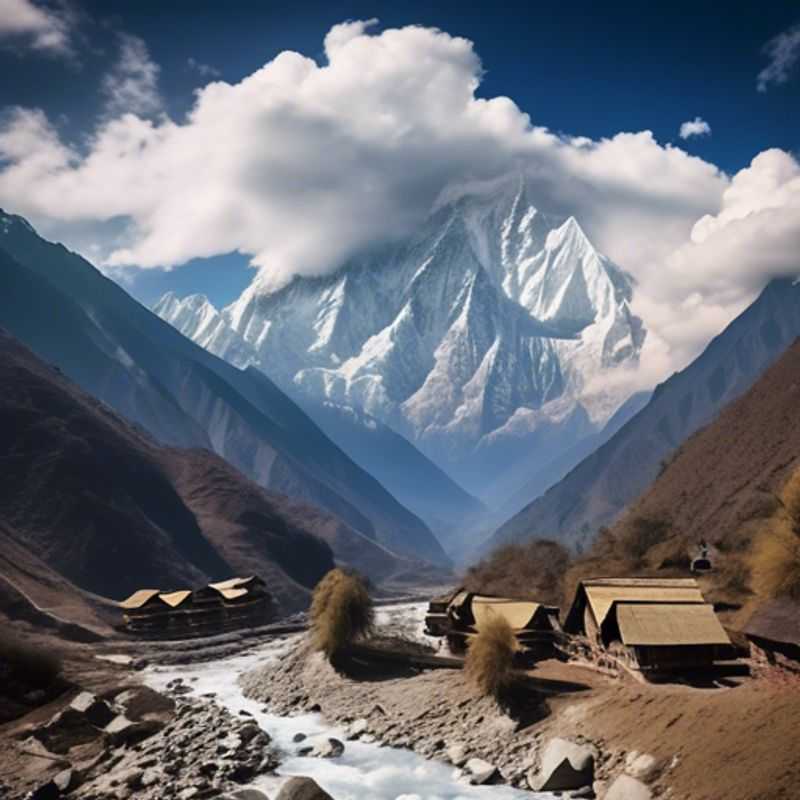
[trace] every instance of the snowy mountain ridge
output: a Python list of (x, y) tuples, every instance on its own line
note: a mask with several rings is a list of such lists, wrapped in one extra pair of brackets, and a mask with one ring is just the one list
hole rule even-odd
[(531, 448), (543, 448), (542, 458), (552, 457), (552, 447), (566, 447), (599, 429), (626, 398), (616, 390), (595, 388), (603, 372), (636, 362), (646, 332), (630, 310), (633, 280), (595, 249), (574, 217), (557, 219), (537, 210), (525, 179), (513, 179), (486, 193), (467, 194), (436, 209), (422, 228), (405, 241), (379, 245), (324, 278), (295, 278), (289, 285), (274, 291), (257, 278), (233, 304), (219, 312), (202, 296), (162, 298), (153, 310), (196, 342), (241, 367), (257, 366), (294, 397), (358, 409), (396, 430), (470, 490), (478, 492), (521, 457), (529, 462)]

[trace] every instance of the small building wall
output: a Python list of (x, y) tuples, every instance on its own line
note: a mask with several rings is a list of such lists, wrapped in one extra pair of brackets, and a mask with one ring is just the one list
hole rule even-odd
[(593, 644), (600, 644), (600, 633), (599, 628), (595, 620), (594, 615), (589, 604), (587, 603), (584, 609), (583, 622), (585, 635)]
[(657, 670), (661, 669), (670, 670), (680, 668), (702, 668), (711, 666), (715, 661), (722, 660), (731, 657), (730, 648), (718, 645), (681, 645), (679, 646), (636, 646), (629, 648), (635, 655), (636, 662), (641, 669)]
[(750, 635), (748, 637), (750, 644), (751, 657), (756, 667), (776, 667), (800, 674), (800, 646), (778, 642)]

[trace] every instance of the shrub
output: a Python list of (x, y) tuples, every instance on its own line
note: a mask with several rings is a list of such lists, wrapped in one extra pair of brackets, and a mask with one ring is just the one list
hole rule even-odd
[(754, 558), (754, 570), (758, 573), (762, 591), (770, 597), (789, 597), (800, 601), (800, 537), (793, 532), (784, 528), (779, 528), (764, 534), (760, 539)]
[(671, 523), (666, 519), (647, 517), (635, 517), (626, 528), (618, 540), (622, 556), (633, 561), (635, 566), (640, 566), (644, 561), (649, 550), (666, 539), (671, 529)]
[(511, 544), (500, 547), (479, 563), (469, 568), (464, 578), (464, 586), (470, 591), (555, 604), (560, 601), (563, 577), (569, 565), (569, 555), (566, 549), (555, 542), (547, 540), (536, 540), (521, 544)]
[(352, 642), (369, 634), (374, 624), (374, 610), (371, 598), (364, 582), (359, 576), (337, 568), (327, 573), (314, 590), (310, 612), (312, 641), (314, 648), (324, 653), (330, 659)]
[(492, 617), (484, 624), (475, 637), (470, 640), (464, 666), (465, 676), (482, 694), (498, 697), (515, 683), (517, 675), (514, 665), (514, 655), (519, 647), (510, 624), (504, 617), (497, 615)]
[(751, 575), (750, 570), (746, 562), (740, 557), (736, 555), (727, 555), (719, 568), (716, 583), (723, 591), (736, 596), (746, 595), (751, 593), (750, 584)]
[(770, 523), (763, 529), (757, 539), (752, 561), (753, 570), (761, 593), (771, 597), (789, 597), (800, 601), (800, 469), (791, 476), (784, 487), (779, 498), (781, 508)]

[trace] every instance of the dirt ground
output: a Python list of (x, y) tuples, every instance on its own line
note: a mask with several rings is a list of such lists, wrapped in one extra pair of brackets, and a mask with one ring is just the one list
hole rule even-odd
[(265, 673), (254, 673), (242, 679), (246, 692), (282, 714), (318, 707), (329, 721), (342, 724), (365, 719), (367, 734), (389, 744), (411, 747), (422, 755), (444, 758), (450, 744), (464, 745), (470, 754), (497, 764), (508, 783), (525, 788), (527, 771), (537, 767), (541, 747), (553, 736), (592, 742), (600, 752), (595, 776), (607, 784), (622, 772), (626, 755), (633, 751), (654, 755), (661, 767), (651, 786), (654, 796), (683, 800), (796, 800), (800, 795), (800, 681), (749, 679), (734, 688), (705, 689), (676, 684), (649, 685), (630, 679), (612, 679), (590, 669), (555, 661), (542, 662), (530, 675), (538, 681), (531, 689), (528, 704), (520, 704), (512, 719), (491, 700), (476, 698), (458, 670), (441, 669), (414, 674), (396, 670), (373, 671), (369, 680), (363, 670), (336, 671), (320, 657), (300, 648), (281, 665)]

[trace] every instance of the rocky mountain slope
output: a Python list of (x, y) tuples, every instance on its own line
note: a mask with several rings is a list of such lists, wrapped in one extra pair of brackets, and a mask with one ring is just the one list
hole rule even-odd
[(489, 541), (487, 548), (528, 538), (555, 538), (575, 548), (583, 548), (589, 543), (600, 526), (612, 523), (625, 508), (638, 497), (657, 476), (664, 462), (687, 437), (712, 420), (726, 404), (739, 398), (800, 333), (800, 285), (784, 280), (769, 283), (754, 303), (717, 336), (692, 364), (657, 388), (647, 406), (625, 425), (606, 443), (582, 462), (561, 481), (502, 526)]
[[(85, 622), (88, 616), (77, 606), (91, 604), (86, 592), (119, 600), (138, 588), (190, 586), (240, 573), (256, 573), (264, 577), (284, 611), (304, 606), (309, 590), (337, 559), (380, 581), (413, 567), (413, 563), (394, 555), (328, 513), (261, 489), (212, 452), (161, 446), (143, 432), (131, 426), (105, 404), (85, 394), (55, 368), (44, 363), (9, 334), (0, 330), (0, 459), (4, 478), (0, 485), (0, 539), (3, 543), (0, 577), (43, 606)], [(70, 587), (85, 590), (80, 597)]]
[(780, 498), (783, 488), (800, 467), (800, 426), (796, 425), (800, 401), (800, 341), (796, 340), (744, 395), (724, 408), (714, 421), (691, 436), (680, 446), (663, 471), (611, 531), (616, 535), (623, 535), (641, 519), (663, 521), (667, 535), (696, 544), (701, 538), (726, 550), (735, 549), (734, 539), (747, 528), (758, 528), (782, 503)]
[[(441, 205), (414, 236), (361, 254), (328, 277), (297, 279), (277, 290), (261, 274), (234, 304), (218, 312), (204, 297), (164, 297), (154, 310), (193, 340), (235, 364), (256, 366), (314, 412), (337, 404), (368, 414), (403, 436), (464, 487), (488, 502), (507, 496), (527, 479), (514, 466), (523, 458), (529, 470), (550, 460), (550, 446), (564, 449), (599, 431), (626, 398), (593, 380), (610, 369), (636, 361), (644, 336), (642, 324), (629, 310), (633, 281), (592, 246), (575, 218), (555, 219), (537, 210), (524, 181), (514, 179)], [(542, 462), (531, 465), (532, 453), (540, 453)]]
[(440, 563), (447, 562), (442, 549), (426, 525), (332, 443), (300, 409), (263, 375), (239, 370), (195, 345), (138, 303), (81, 258), (62, 247), (42, 240), (23, 219), (0, 213), (0, 324), (88, 391), (168, 444), (212, 449), (264, 487), (311, 502), (329, 510), (355, 530), (394, 551)]

